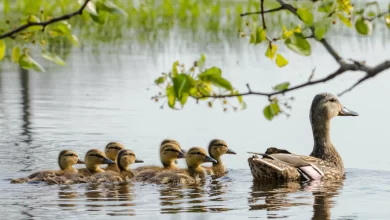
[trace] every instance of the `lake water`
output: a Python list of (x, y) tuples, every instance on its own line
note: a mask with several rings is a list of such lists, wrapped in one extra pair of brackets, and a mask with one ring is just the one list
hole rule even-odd
[[(280, 52), (290, 61), (289, 65), (281, 69), (264, 56), (265, 48), (251, 45), (245, 40), (213, 45), (170, 37), (165, 44), (149, 49), (128, 45), (111, 52), (103, 48), (99, 54), (74, 49), (64, 68), (43, 62), (47, 73), (24, 72), (13, 66), (4, 65), (0, 75), (0, 191), (0, 212), (9, 219), (86, 219), (127, 218), (131, 216), (148, 219), (160, 214), (158, 218), (171, 219), (226, 219), (249, 218), (328, 219), (390, 219), (390, 165), (388, 143), (388, 126), (390, 119), (388, 97), (390, 75), (388, 71), (364, 83), (339, 99), (344, 105), (359, 113), (359, 117), (334, 118), (332, 122), (331, 138), (343, 158), (347, 172), (345, 181), (341, 183), (278, 184), (254, 183), (247, 163), (248, 151), (262, 151), (271, 146), (285, 148), (299, 154), (310, 154), (313, 144), (309, 119), (309, 110), (312, 98), (317, 94), (324, 91), (337, 94), (358, 80), (362, 73), (350, 72), (328, 83), (302, 89), (287, 95), (295, 97), (290, 117), (280, 116), (269, 122), (264, 118), (262, 111), (267, 102), (265, 97), (245, 97), (249, 109), (236, 112), (223, 112), (221, 106), (207, 107), (207, 103), (197, 104), (191, 100), (182, 111), (171, 110), (167, 106), (163, 109), (149, 98), (159, 91), (153, 86), (153, 81), (161, 72), (169, 70), (176, 59), (189, 65), (204, 52), (207, 58), (207, 66), (218, 65), (236, 87), (245, 92), (245, 83), (250, 83), (252, 89), (258, 91), (270, 91), (272, 85), (289, 80), (294, 84), (306, 81), (312, 70), (316, 68), (315, 79), (324, 76), (337, 69), (336, 63), (320, 45), (313, 43), (313, 57), (301, 57), (281, 47)], [(158, 146), (163, 138), (176, 138), (186, 150), (193, 146), (207, 147), (209, 141), (214, 138), (224, 139), (238, 155), (224, 155), (223, 159), (230, 172), (226, 177), (214, 180), (209, 179), (206, 185), (187, 188), (149, 185), (138, 183), (110, 184), (47, 185), (42, 183), (26, 184), (9, 184), (10, 178), (23, 177), (37, 170), (48, 169), (57, 169), (57, 155), (61, 149), (73, 149), (82, 157), (91, 148), (103, 148), (109, 141), (119, 141), (133, 151), (148, 164), (159, 164)], [(347, 35), (334, 36), (331, 41), (343, 57), (366, 60), (368, 64), (374, 65), (389, 58), (389, 32), (384, 32), (369, 40)], [(180, 161), (179, 165), (184, 167), (184, 162)]]

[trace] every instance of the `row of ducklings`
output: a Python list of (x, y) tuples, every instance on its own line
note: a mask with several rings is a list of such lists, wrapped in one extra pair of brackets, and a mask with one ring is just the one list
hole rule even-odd
[[(142, 166), (132, 170), (130, 169), (130, 165), (136, 163), (143, 163), (143, 161), (137, 158), (135, 153), (131, 150), (127, 149), (121, 144), (117, 142), (111, 142), (106, 145), (104, 152), (97, 149), (92, 149), (87, 152), (85, 156), (84, 162), (79, 159), (76, 153), (70, 150), (64, 150), (60, 152), (58, 159), (58, 163), (61, 170), (57, 171), (42, 171), (34, 173), (25, 178), (20, 178), (11, 180), (12, 183), (17, 183), (37, 181), (44, 181), (48, 183), (61, 184), (67, 184), (87, 182), (102, 182), (125, 181), (131, 179), (135, 181), (141, 181), (160, 184), (173, 183), (192, 183), (204, 180), (207, 175), (211, 175), (222, 176), (226, 173), (226, 169), (223, 164), (221, 158), (222, 154), (237, 154), (229, 148), (224, 140), (215, 139), (210, 142), (208, 148), (209, 154), (208, 156), (206, 150), (200, 147), (191, 147), (187, 153), (176, 140), (166, 139), (160, 143), (160, 159), (163, 166)], [(187, 169), (183, 169), (177, 166), (177, 160), (185, 158), (187, 165)], [(78, 169), (72, 168), (76, 164), (85, 164), (86, 168)], [(211, 167), (200, 166), (207, 162), (213, 162)], [(99, 167), (104, 164), (108, 165), (103, 168)]]

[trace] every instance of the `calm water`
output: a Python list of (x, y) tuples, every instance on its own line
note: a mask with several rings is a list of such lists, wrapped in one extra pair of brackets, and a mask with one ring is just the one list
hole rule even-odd
[[(291, 63), (281, 70), (264, 56), (265, 48), (248, 46), (246, 40), (238, 41), (234, 44), (197, 45), (171, 38), (165, 45), (161, 45), (152, 50), (135, 49), (129, 46), (121, 48), (115, 53), (92, 54), (75, 49), (65, 68), (44, 63), (47, 68), (47, 73), (24, 72), (5, 64), (0, 75), (0, 194), (0, 212), (11, 219), (82, 218), (88, 219), (123, 218), (130, 216), (148, 219), (160, 214), (159, 218), (170, 219), (220, 219), (255, 218), (324, 219), (390, 219), (390, 167), (388, 143), (389, 104), (386, 100), (390, 90), (388, 84), (390, 77), (389, 71), (365, 83), (339, 99), (345, 106), (360, 113), (360, 117), (336, 118), (332, 121), (332, 139), (343, 159), (348, 172), (346, 180), (342, 183), (279, 184), (253, 183), (247, 162), (247, 151), (263, 151), (270, 146), (282, 147), (301, 154), (309, 154), (313, 145), (308, 114), (312, 98), (318, 93), (325, 91), (337, 94), (357, 80), (361, 73), (349, 73), (329, 83), (297, 91), (288, 95), (296, 97), (290, 117), (281, 116), (270, 122), (263, 117), (262, 110), (268, 101), (262, 97), (247, 97), (248, 109), (244, 111), (224, 113), (218, 104), (212, 110), (204, 104), (197, 105), (192, 101), (181, 111), (174, 111), (149, 100), (158, 90), (151, 83), (162, 72), (170, 69), (173, 61), (179, 59), (189, 65), (205, 51), (208, 61), (207, 65), (218, 65), (237, 88), (245, 92), (245, 83), (250, 82), (252, 90), (269, 91), (272, 85), (288, 80), (295, 84), (307, 80), (314, 66), (318, 78), (335, 70), (337, 66), (320, 45), (314, 46), (312, 57), (301, 57), (281, 48), (281, 52)], [(225, 155), (223, 159), (230, 172), (226, 177), (214, 180), (209, 179), (205, 186), (174, 187), (147, 185), (137, 183), (92, 185), (86, 184), (63, 186), (41, 184), (10, 184), (8, 179), (25, 176), (40, 169), (57, 169), (57, 156), (60, 150), (67, 148), (75, 150), (81, 157), (91, 148), (103, 148), (110, 141), (120, 141), (133, 151), (148, 164), (159, 164), (158, 145), (163, 138), (173, 138), (179, 141), (185, 149), (194, 146), (206, 146), (212, 138), (224, 139), (238, 155)], [(367, 61), (371, 65), (390, 58), (388, 41), (390, 37), (385, 33), (369, 41), (357, 38), (334, 37), (332, 41), (343, 56)]]

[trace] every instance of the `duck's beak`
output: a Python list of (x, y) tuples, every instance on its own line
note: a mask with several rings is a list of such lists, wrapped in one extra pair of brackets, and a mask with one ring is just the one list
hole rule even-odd
[(202, 162), (209, 162), (216, 163), (218, 162), (214, 159), (206, 155), (204, 161)]
[(79, 159), (78, 160), (76, 164), (85, 164), (84, 161), (83, 161)]
[(103, 161), (102, 165), (103, 164), (115, 164), (115, 162), (107, 158), (104, 158)]
[(182, 149), (183, 150), (179, 151), (178, 159), (185, 158), (186, 151)]
[(140, 159), (136, 158), (135, 163), (143, 163), (144, 161)]
[(348, 109), (345, 107), (343, 107), (339, 113), (338, 116), (359, 116), (359, 115), (358, 113)]
[(228, 149), (226, 153), (227, 154), (238, 154), (236, 152), (230, 149)]

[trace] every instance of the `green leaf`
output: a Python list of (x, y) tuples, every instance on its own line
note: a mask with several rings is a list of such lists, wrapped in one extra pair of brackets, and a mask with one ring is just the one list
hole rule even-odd
[(154, 81), (156, 85), (159, 85), (164, 83), (166, 79), (166, 76), (162, 76), (158, 78)]
[(272, 111), (270, 105), (268, 105), (263, 109), (263, 113), (265, 117), (269, 120), (272, 120), (274, 116)]
[(220, 87), (230, 91), (234, 89), (233, 88), (230, 82), (227, 80), (221, 77), (217, 78), (211, 78), (210, 81), (212, 84), (218, 87)]
[(172, 68), (172, 72), (173, 76), (176, 76), (178, 73), (178, 69), (179, 61), (175, 61), (173, 64)]
[(6, 45), (4, 41), (5, 40), (0, 40), (0, 60), (2, 60), (4, 58), (6, 50)]
[(274, 59), (276, 52), (278, 48), (276, 44), (272, 44), (270, 45), (269, 45), (267, 50), (265, 54), (265, 56), (266, 56), (272, 60)]
[(288, 48), (297, 53), (304, 56), (310, 56), (311, 54), (311, 47), (309, 43), (304, 37), (301, 33), (297, 33), (295, 32), (291, 37), (285, 40), (285, 43)]
[(78, 47), (79, 45), (79, 41), (76, 35), (73, 34), (67, 37), (70, 39), (74, 46)]
[(65, 64), (65, 63), (61, 58), (56, 55), (46, 51), (42, 53), (42, 57), (59, 65), (64, 66)]
[(71, 32), (71, 25), (66, 21), (61, 21), (53, 25), (52, 29), (49, 31), (50, 35), (54, 37), (63, 35), (68, 36), (68, 37), (72, 35)]
[(345, 17), (343, 13), (337, 13), (338, 18), (343, 22), (346, 26), (351, 28), (352, 26), (352, 24), (349, 18)]
[(372, 32), (372, 25), (370, 21), (366, 20), (362, 17), (361, 17), (357, 19), (355, 23), (355, 27), (358, 33), (362, 35), (370, 35)]
[(210, 81), (211, 78), (220, 78), (222, 76), (222, 72), (220, 68), (214, 67), (212, 67), (206, 70), (202, 73), (198, 75), (199, 76), (197, 77), (203, 81)]
[(200, 59), (198, 60), (197, 65), (200, 70), (203, 70), (206, 60), (206, 58), (204, 54), (202, 52), (202, 55)]
[(194, 86), (195, 82), (192, 77), (186, 74), (180, 74), (178, 75), (172, 79), (175, 95), (180, 101), (182, 104), (183, 105), (182, 101), (183, 102), (185, 103), (186, 99), (187, 99), (190, 92), (190, 89)]
[(30, 23), (40, 22), (39, 18), (33, 15), (29, 15), (28, 19), (26, 20)]
[[(98, 16), (98, 13), (97, 12), (95, 3), (93, 1), (89, 1), (86, 6), (85, 10), (90, 14), (96, 16)], [(80, 0), (77, 2), (81, 5), (82, 5), (86, 2), (84, 0)]]
[(280, 109), (279, 105), (277, 101), (272, 101), (270, 104), (263, 109), (263, 113), (265, 117), (269, 120), (271, 120), (277, 115), (280, 113)]
[(336, 1), (331, 0), (329, 1), (321, 1), (321, 3), (318, 8), (318, 12), (323, 12), (327, 14), (329, 14), (332, 10), (333, 6), (335, 2)]
[(317, 40), (321, 40), (327, 32), (329, 29), (331, 25), (331, 20), (329, 19), (323, 19), (321, 20), (316, 22), (315, 24), (314, 35)]
[(176, 98), (174, 88), (173, 86), (168, 86), (166, 89), (166, 94), (168, 99), (168, 103), (169, 107), (173, 109), (175, 106)]
[(18, 63), (19, 61), (19, 59), (21, 52), (20, 48), (18, 46), (14, 46), (14, 48), (12, 50), (12, 60), (14, 63)]
[(22, 54), (19, 58), (19, 64), (22, 68), (27, 69), (33, 69), (40, 72), (45, 72), (45, 69), (38, 63), (34, 60), (27, 54)]
[[(385, 22), (388, 28), (390, 29), (390, 13), (389, 15), (385, 16)], [(390, 8), (390, 5), (389, 6)]]
[(101, 4), (98, 4), (98, 9), (101, 10), (106, 11), (112, 14), (119, 14), (123, 15), (127, 17), (128, 15), (124, 10), (120, 8), (112, 2), (107, 0), (103, 1), (105, 2), (98, 2)]
[(287, 65), (288, 64), (288, 60), (287, 60), (280, 54), (276, 54), (276, 63), (278, 67), (283, 67)]
[(289, 82), (283, 82), (285, 83), (281, 83), (273, 87), (273, 90), (278, 91), (283, 91), (287, 89), (288, 89), (288, 88), (290, 84)]
[(8, 0), (3, 0), (3, 9), (5, 14), (7, 14), (9, 12), (10, 6), (10, 1)]
[(313, 14), (307, 9), (303, 8), (298, 8), (297, 11), (297, 13), (304, 23), (305, 23), (310, 26), (313, 24), (314, 18)]
[(266, 38), (266, 30), (262, 29), (264, 28), (258, 27), (256, 30), (256, 38), (254, 43), (257, 44), (258, 44), (265, 40)]
[(101, 16), (97, 16), (93, 14), (89, 14), (89, 15), (92, 19), (93, 21), (99, 24), (104, 24), (104, 20), (99, 17)]

